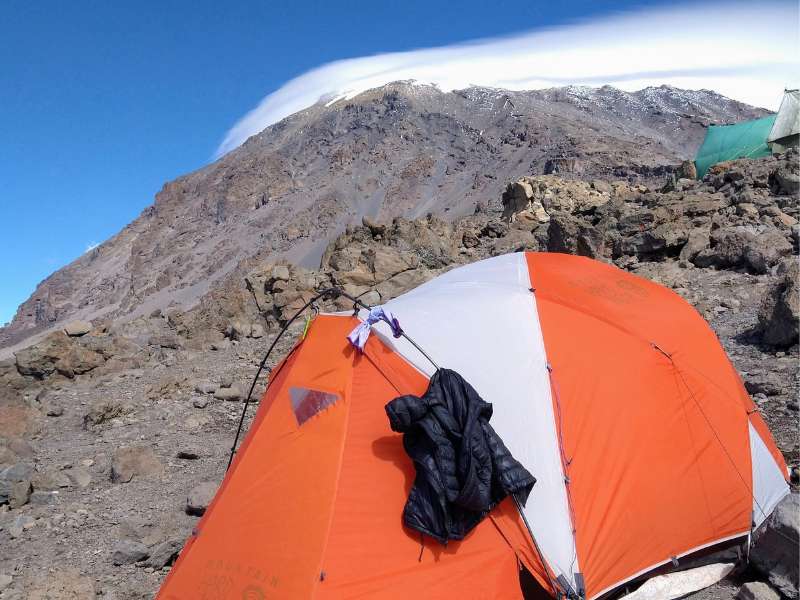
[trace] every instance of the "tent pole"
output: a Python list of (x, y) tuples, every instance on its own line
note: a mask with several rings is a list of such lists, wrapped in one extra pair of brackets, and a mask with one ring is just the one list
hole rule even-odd
[(523, 510), (523, 508), (516, 495), (511, 494), (517, 509), (524, 523), (534, 547), (537, 553), (553, 590), (557, 598), (563, 595), (564, 591), (553, 578), (547, 564), (540, 547), (534, 535), (531, 527)]

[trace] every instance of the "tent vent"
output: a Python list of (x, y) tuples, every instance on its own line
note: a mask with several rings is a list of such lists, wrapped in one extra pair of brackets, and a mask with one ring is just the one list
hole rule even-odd
[(289, 391), (292, 407), (298, 423), (298, 425), (303, 425), (306, 421), (326, 408), (332, 405), (338, 400), (338, 395), (318, 390), (296, 387), (291, 387)]

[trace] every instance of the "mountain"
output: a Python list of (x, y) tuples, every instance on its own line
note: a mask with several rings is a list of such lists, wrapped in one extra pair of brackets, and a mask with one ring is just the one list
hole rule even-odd
[(693, 155), (710, 123), (725, 123), (758, 117), (767, 113), (708, 91), (690, 91), (664, 86), (628, 93), (612, 88), (565, 87), (538, 91), (516, 92), (475, 87), (447, 93), (430, 86), (398, 81), (350, 99), (314, 105), (271, 126), (214, 163), (166, 184), (150, 207), (115, 236), (45, 279), (20, 307), (12, 322), (0, 331), (0, 347), (9, 347), (67, 320), (132, 317), (170, 306), (189, 308), (246, 258), (258, 254), (308, 267), (317, 266), (329, 240), (366, 216), (381, 220), (402, 216), (413, 218), (434, 213), (450, 219), (473, 213), (478, 205), (498, 211), (501, 194), (507, 182), (528, 174), (557, 173), (564, 177), (653, 181), (663, 177), (679, 162)]

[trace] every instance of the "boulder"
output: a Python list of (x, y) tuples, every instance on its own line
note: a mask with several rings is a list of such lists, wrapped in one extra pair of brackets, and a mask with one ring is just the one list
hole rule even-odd
[(22, 536), (24, 532), (29, 530), (36, 526), (36, 521), (31, 515), (20, 515), (13, 520), (5, 529), (12, 538), (18, 538)]
[(239, 320), (233, 320), (228, 326), (225, 332), (226, 337), (232, 340), (240, 340), (250, 336), (252, 329), (252, 324)]
[(233, 386), (229, 387), (221, 387), (214, 392), (214, 397), (220, 400), (231, 401), (238, 401), (242, 399), (242, 393), (238, 386)]
[(739, 600), (780, 600), (779, 594), (767, 584), (762, 582), (757, 581), (745, 583), (740, 589), (736, 597)]
[(112, 456), (110, 477), (113, 483), (126, 483), (131, 481), (134, 476), (141, 477), (160, 475), (163, 471), (164, 467), (152, 448), (145, 446), (133, 446), (119, 449)]
[[(11, 492), (8, 498), (8, 502), (9, 508), (14, 509), (20, 508), (29, 502), (32, 492), (32, 486), (30, 481), (24, 480), (15, 483), (11, 485)], [(0, 503), (2, 503), (2, 499), (0, 497)]]
[(112, 419), (125, 415), (131, 411), (131, 407), (117, 400), (106, 398), (101, 398), (92, 402), (88, 410), (83, 417), (83, 426), (87, 429), (91, 429), (104, 423)]
[(65, 471), (65, 473), (74, 485), (81, 489), (83, 489), (89, 486), (91, 482), (91, 475), (84, 467), (74, 467)]
[(19, 462), (0, 470), (0, 481), (7, 481), (13, 483), (29, 480), (34, 476), (35, 470), (33, 464), (28, 462)]
[(179, 337), (173, 332), (161, 332), (150, 336), (148, 340), (148, 345), (169, 349), (180, 349), (184, 347)]
[(113, 549), (111, 559), (113, 564), (117, 566), (132, 564), (142, 561), (149, 556), (149, 551), (146, 545), (137, 541), (129, 539), (125, 539), (118, 542)]
[(787, 168), (779, 168), (774, 172), (770, 178), (770, 182), (775, 193), (781, 195), (796, 196), (800, 190), (800, 175), (795, 170)]
[(792, 346), (798, 342), (800, 314), (800, 265), (794, 256), (783, 261), (778, 268), (779, 281), (767, 290), (760, 306), (758, 316), (759, 322), (758, 327), (764, 344), (784, 348)]
[(170, 539), (155, 546), (150, 550), (149, 555), (144, 564), (155, 569), (159, 570), (171, 565), (177, 557), (182, 547), (182, 541), (175, 539)]
[(33, 475), (31, 482), (34, 488), (38, 491), (56, 491), (63, 488), (71, 488), (72, 482), (64, 471), (56, 470), (49, 470), (42, 472), (38, 472)]
[(401, 272), (416, 268), (419, 264), (417, 257), (409, 252), (404, 252), (388, 246), (378, 246), (371, 249), (364, 255), (368, 266), (373, 274), (375, 282), (382, 282)]
[(217, 390), (217, 385), (208, 381), (199, 381), (194, 383), (194, 389), (197, 393), (202, 394), (212, 394)]
[(49, 335), (40, 342), (19, 351), (15, 355), (17, 369), (20, 374), (42, 379), (56, 372), (56, 364), (68, 351), (71, 345), (68, 337), (62, 332), (57, 332)]
[(217, 489), (217, 484), (213, 482), (202, 482), (194, 487), (188, 494), (185, 510), (186, 513), (193, 516), (202, 516), (213, 499)]
[(784, 236), (774, 228), (768, 228), (757, 235), (750, 230), (743, 227), (734, 227), (714, 231), (710, 237), (710, 246), (697, 254), (693, 261), (696, 266), (703, 267), (713, 267), (722, 269), (733, 268), (744, 268), (752, 273), (759, 274), (767, 273), (768, 269), (778, 263), (782, 257), (791, 254), (792, 246)]
[(793, 493), (784, 498), (773, 513), (754, 535), (754, 541), (750, 553), (751, 564), (769, 579), (770, 584), (784, 596), (791, 599), (798, 599), (798, 548), (800, 548), (800, 495)]
[(290, 279), (290, 272), (288, 266), (284, 265), (275, 265), (271, 270), (270, 274), (272, 281), (286, 281)]
[(74, 337), (80, 337), (89, 333), (92, 329), (91, 323), (80, 320), (76, 320), (68, 323), (64, 328), (64, 332), (67, 336)]

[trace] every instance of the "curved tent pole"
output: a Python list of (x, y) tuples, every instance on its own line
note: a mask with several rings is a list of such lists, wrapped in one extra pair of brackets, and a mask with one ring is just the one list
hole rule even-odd
[[(351, 295), (336, 287), (330, 287), (320, 291), (299, 309), (295, 313), (281, 329), (269, 347), (251, 383), (243, 408), (232, 447), (226, 471), (229, 470), (237, 450), (238, 443), (255, 386), (262, 372), (271, 353), (279, 340), (297, 318), (318, 300), (332, 300), (341, 296), (353, 301), (354, 309), (362, 308), (369, 311), (372, 307), (366, 304), (358, 298)], [(558, 595), (562, 595), (564, 591), (553, 578), (549, 570), (544, 556), (533, 534), (532, 529), (516, 496), (511, 494), (517, 510), (523, 521), (535, 550), (539, 557), (553, 591)], [(413, 339), (402, 331), (401, 335), (431, 363), (438, 372), (440, 367)], [(256, 301), (259, 312), (264, 315)], [(291, 353), (299, 346), (295, 346), (290, 352)], [(248, 289), (253, 291), (248, 284)]]
[[(283, 335), (297, 318), (318, 300), (332, 300), (341, 296), (353, 301), (355, 307), (370, 311), (372, 307), (366, 304), (357, 297), (352, 296), (340, 288), (336, 287), (330, 287), (320, 291), (295, 312), (278, 333), (265, 354), (251, 383), (243, 408), (233, 443), (230, 450), (230, 455), (226, 470), (230, 468), (237, 449), (247, 412), (257, 381), (265, 367), (270, 355)], [(439, 367), (427, 353), (411, 338), (404, 332), (400, 332), (402, 336), (424, 356), (434, 367), (438, 371)], [(260, 314), (265, 316), (257, 302), (255, 302)], [(248, 282), (248, 289), (252, 290)]]

